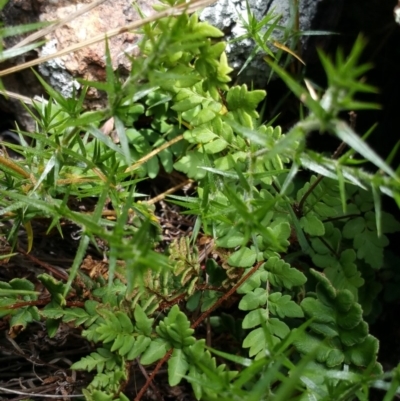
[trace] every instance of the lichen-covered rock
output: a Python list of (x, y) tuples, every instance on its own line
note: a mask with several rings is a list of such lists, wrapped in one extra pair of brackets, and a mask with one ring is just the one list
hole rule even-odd
[[(292, 33), (296, 23), (296, 11), (294, 7), (295, 1), (290, 0), (238, 0), (218, 0), (215, 4), (203, 10), (200, 18), (223, 30), (227, 35), (227, 40), (235, 40), (246, 33), (242, 23), (242, 19), (247, 20), (247, 2), (257, 21), (261, 21), (268, 13), (273, 12), (279, 19), (278, 25), (283, 29), (275, 29), (271, 38), (271, 43), (267, 44), (271, 51), (276, 52), (277, 48), (272, 45), (273, 40), (284, 42), (285, 30)], [(300, 0), (299, 5), (299, 31), (321, 30), (328, 31), (334, 29), (341, 12), (343, 0)], [(239, 80), (245, 82), (252, 82), (259, 86), (264, 86), (268, 79), (269, 73), (267, 66), (263, 59), (265, 53), (261, 51), (239, 76)], [(227, 47), (227, 52), (230, 63), (238, 73), (254, 49), (255, 43), (249, 39), (231, 42)], [(302, 47), (302, 57), (306, 59), (313, 59), (315, 52), (315, 46), (319, 42), (309, 36), (303, 36), (301, 41)]]
[[(141, 18), (132, 5), (131, 0), (106, 0), (102, 4), (64, 24), (46, 36), (47, 42), (39, 51), (38, 56), (51, 54), (70, 46), (77, 44), (115, 28), (121, 28)], [(79, 87), (74, 78), (80, 77), (87, 80), (104, 81), (105, 77), (105, 45), (103, 41), (41, 64), (38, 69), (51, 85), (66, 97), (71, 96), (74, 88)], [(1, 17), (7, 25), (17, 25), (29, 22), (46, 21), (62, 21), (87, 5), (92, 2), (88, 0), (10, 0)], [(135, 44), (138, 39), (138, 34), (127, 32), (108, 39), (108, 44), (114, 69), (127, 72), (130, 68), (130, 62), (125, 54), (135, 55), (137, 51)], [(92, 108), (103, 106), (105, 101), (96, 89), (88, 92)], [(157, 0), (138, 0), (136, 4), (144, 14), (148, 15), (154, 12), (152, 6)], [(8, 47), (13, 45), (21, 38), (14, 38), (8, 43)]]
[[(54, 52), (86, 40), (115, 28), (120, 28), (140, 18), (130, 0), (108, 0), (86, 13), (81, 15), (59, 28), (53, 33), (49, 35), (50, 42), (41, 50), (41, 56), (50, 51)], [(42, 74), (48, 77), (52, 86), (62, 91), (65, 96), (70, 96), (75, 85), (74, 78), (78, 77), (88, 80), (105, 81), (105, 42), (100, 42), (46, 63), (39, 68)], [(135, 44), (138, 39), (138, 34), (127, 32), (108, 39), (108, 43), (114, 70), (126, 71), (130, 70), (130, 62), (125, 54), (134, 55), (137, 50)], [(86, 5), (91, 1), (52, 0), (41, 0), (40, 21), (62, 20)], [(101, 94), (95, 90), (90, 90), (88, 94), (92, 108), (103, 106), (103, 100)], [(151, 6), (156, 0), (139, 0), (136, 5), (146, 14), (153, 12)]]

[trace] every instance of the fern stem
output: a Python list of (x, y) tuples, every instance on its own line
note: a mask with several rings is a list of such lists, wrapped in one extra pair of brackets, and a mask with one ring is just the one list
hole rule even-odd
[(153, 379), (160, 369), (165, 362), (169, 359), (173, 352), (174, 348), (171, 348), (157, 364), (153, 371), (146, 381), (146, 382), (137, 395), (134, 400), (135, 401), (140, 401), (142, 397), (151, 383), (152, 383)]
[(304, 204), (309, 195), (312, 193), (319, 183), (323, 180), (324, 176), (320, 175), (319, 175), (316, 180), (312, 183), (306, 193), (305, 193), (300, 201), (298, 208), (302, 213), (304, 205)]
[(195, 328), (208, 316), (218, 307), (236, 291), (251, 275), (253, 275), (264, 262), (265, 261), (260, 261), (262, 262), (259, 262), (246, 274), (226, 293), (213, 305), (200, 316), (191, 326), (191, 328)]
[[(191, 328), (195, 328), (210, 315), (210, 313), (216, 309), (224, 301), (230, 297), (251, 275), (253, 275), (264, 262), (264, 261), (259, 262), (246, 274), (226, 293), (213, 305), (198, 318), (191, 326)], [(152, 382), (155, 376), (162, 366), (170, 357), (174, 349), (172, 347), (165, 355), (157, 364), (152, 373), (148, 378), (146, 382), (137, 395), (134, 401), (140, 401), (145, 392)]]

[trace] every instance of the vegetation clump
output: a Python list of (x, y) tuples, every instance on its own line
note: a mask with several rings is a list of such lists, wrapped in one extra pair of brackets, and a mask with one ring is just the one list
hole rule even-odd
[[(329, 87), (319, 95), (311, 93), (273, 61), (271, 67), (309, 110), (287, 133), (259, 116), (267, 92), (232, 84), (221, 31), (187, 13), (172, 14), (142, 26), (141, 56), (132, 61), (130, 76), (123, 82), (114, 71), (107, 48), (106, 82), (79, 81), (84, 86), (80, 95), (66, 100), (38, 75), (50, 98), (45, 102), (33, 101), (31, 113), (37, 124), (36, 132), (19, 132), (21, 145), (7, 145), (22, 158), (9, 158), (6, 151), (0, 157), (0, 209), (2, 242), (11, 248), (2, 257), (5, 267), (20, 250), (19, 238), (24, 227), (29, 255), (41, 228), (65, 236), (66, 226), (79, 227), (73, 258), (67, 272), (43, 273), (0, 282), (0, 316), (9, 322), (8, 336), (15, 339), (35, 322), (45, 322), (48, 338), (55, 338), (65, 324), (79, 329), (79, 337), (86, 339), (91, 349), (69, 368), (94, 373), (81, 391), (87, 400), (129, 400), (132, 373), (139, 367), (146, 373), (146, 382), (135, 396), (139, 401), (165, 362), (170, 386), (188, 382), (196, 399), (213, 400), (367, 400), (372, 386), (388, 390), (385, 400), (392, 399), (398, 388), (398, 371), (384, 373), (377, 359), (379, 341), (369, 333), (368, 319), (373, 318), (380, 285), (373, 277), (384, 266), (387, 235), (400, 230), (400, 224), (380, 207), (382, 193), (400, 202), (399, 174), (375, 153), (341, 116), (341, 112), (377, 107), (355, 99), (358, 93), (375, 91), (361, 79), (369, 67), (357, 64), (364, 44), (360, 38), (346, 59), (340, 51), (334, 61), (320, 52)], [(338, 137), (344, 144), (330, 157), (306, 149), (306, 135), (315, 130)], [(82, 105), (89, 86), (107, 92), (108, 106), (103, 110), (85, 111)], [(172, 184), (161, 194), (150, 199), (151, 183), (167, 179)], [(178, 223), (167, 226), (178, 235), (167, 234), (164, 215), (179, 210)], [(356, 154), (375, 165), (378, 171), (370, 174), (359, 167)], [(165, 0), (158, 11), (183, 3)]]

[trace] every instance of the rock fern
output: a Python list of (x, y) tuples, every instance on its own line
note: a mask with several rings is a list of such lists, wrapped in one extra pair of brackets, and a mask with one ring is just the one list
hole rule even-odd
[[(344, 122), (337, 120), (339, 111), (356, 105), (352, 99), (355, 93), (372, 89), (357, 82), (358, 76), (352, 68), (361, 53), (358, 41), (346, 62), (339, 56), (336, 64), (321, 56), (331, 85), (319, 102), (308, 95), (302, 87), (277, 66), (273, 67), (310, 110), (310, 114), (283, 136), (280, 128), (260, 123), (260, 107), (267, 94), (262, 90), (251, 90), (245, 85), (231, 85), (224, 43), (215, 41), (224, 33), (187, 14), (165, 18), (143, 27), (142, 56), (133, 64), (131, 74), (123, 85), (108, 68), (106, 84), (81, 82), (107, 91), (110, 103), (104, 111), (76, 113), (74, 100), (67, 102), (42, 81), (52, 98), (46, 107), (36, 105), (38, 125), (46, 139), (34, 133), (37, 149), (27, 150), (26, 160), (32, 163), (30, 176), (12, 160), (2, 172), (8, 181), (0, 189), (4, 195), (2, 216), (13, 213), (14, 227), (9, 238), (33, 217), (51, 217), (53, 227), (65, 218), (82, 227), (84, 234), (67, 285), (46, 274), (37, 277), (48, 293), (51, 300), (40, 309), (34, 284), (23, 278), (0, 284), (1, 316), (9, 316), (10, 332), (16, 335), (32, 321), (44, 319), (50, 336), (54, 336), (61, 322), (81, 328), (83, 335), (96, 349), (72, 365), (71, 369), (95, 372), (93, 380), (84, 393), (88, 400), (126, 400), (123, 390), (133, 364), (150, 365), (167, 361), (169, 385), (176, 386), (185, 378), (191, 383), (196, 399), (233, 399), (258, 394), (260, 383), (267, 383), (258, 400), (280, 395), (290, 386), (315, 400), (332, 398), (331, 374), (358, 391), (363, 380), (348, 379), (345, 373), (378, 374), (383, 370), (377, 361), (378, 341), (369, 332), (367, 320), (373, 301), (361, 293), (374, 279), (374, 271), (383, 267), (388, 234), (400, 229), (399, 223), (380, 210), (379, 193), (386, 193), (398, 199), (398, 177)], [(198, 183), (195, 196), (172, 196), (168, 199), (196, 217), (193, 236), (173, 241), (168, 250), (168, 259), (153, 251), (160, 238), (160, 228), (151, 206), (135, 201), (135, 186), (141, 179), (158, 177), (161, 167), (168, 173), (177, 170)], [(304, 147), (307, 133), (317, 129), (336, 135), (384, 171), (373, 175), (352, 166), (350, 153), (335, 159), (312, 153)], [(109, 246), (108, 284), (101, 274), (92, 280), (77, 270), (90, 240), (103, 239)], [(210, 349), (196, 329), (201, 324), (225, 330), (229, 322), (241, 346), (234, 355)], [(98, 197), (99, 204), (91, 216), (68, 209), (67, 201), (69, 197)], [(208, 321), (211, 311), (230, 299), (237, 300), (230, 318), (219, 313)], [(119, 142), (105, 136), (98, 126), (113, 117)], [(115, 211), (114, 222), (101, 215), (107, 198)], [(308, 175), (305, 183), (296, 177), (299, 169), (308, 169), (318, 175)], [(205, 251), (197, 241), (199, 232), (212, 245)], [(288, 385), (285, 376), (300, 377), (299, 368), (303, 369), (302, 380)], [(205, 313), (191, 323), (190, 312)], [(230, 363), (219, 364), (213, 352)], [(12, 186), (21, 177), (29, 183)]]

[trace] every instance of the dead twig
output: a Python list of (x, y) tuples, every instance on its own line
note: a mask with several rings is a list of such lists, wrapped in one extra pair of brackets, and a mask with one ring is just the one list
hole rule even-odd
[(146, 203), (151, 205), (157, 203), (162, 200), (168, 195), (173, 193), (181, 189), (190, 184), (193, 184), (194, 182), (193, 180), (189, 179), (187, 179), (187, 180), (171, 188), (166, 191), (147, 201), (146, 202)]
[[(26, 396), (29, 398), (30, 397), (53, 398), (51, 399), (63, 397), (72, 398), (84, 397), (83, 394), (73, 395), (61, 395), (63, 396), (57, 395), (44, 394), (42, 393), (24, 392), (16, 390), (14, 390), (3, 387), (0, 386), (0, 391), (4, 393), (8, 393)], [(59, 386), (56, 384), (57, 385), (52, 385), (51, 387), (55, 389)]]

